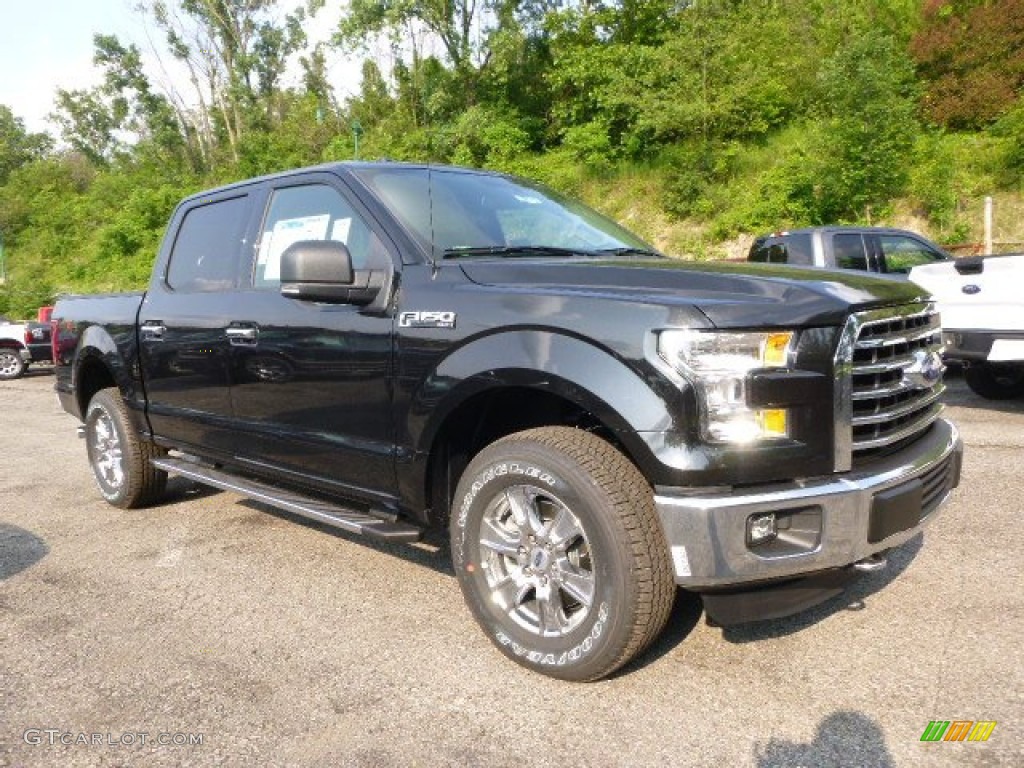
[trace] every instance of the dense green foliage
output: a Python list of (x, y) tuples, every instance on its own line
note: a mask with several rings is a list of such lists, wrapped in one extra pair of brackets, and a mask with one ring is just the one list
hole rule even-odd
[[(56, 93), (54, 119), (62, 140), (28, 132), (10, 109), (0, 105), (0, 232), (5, 248), (8, 282), (0, 287), (0, 312), (24, 316), (62, 291), (142, 288), (168, 216), (179, 197), (208, 186), (296, 166), (355, 157), (438, 161), (495, 168), (527, 175), (590, 200), (670, 253), (682, 256), (721, 255), (717, 243), (779, 227), (833, 222), (909, 220), (938, 238), (957, 240), (976, 234), (966, 208), (987, 193), (1016, 205), (1024, 171), (1024, 0), (639, 0), (563, 2), (556, 0), (352, 0), (346, 4), (332, 46), (364, 56), (358, 93), (340, 101), (329, 84), (327, 50), (308, 44), (304, 25), (331, 0), (312, 0), (291, 14), (276, 0), (146, 0), (143, 5), (162, 38), (162, 56), (187, 71), (192, 91), (161, 90), (147, 71), (138, 46), (106, 34), (94, 38), (98, 87)], [(301, 84), (283, 87), (288, 73), (301, 72)]]

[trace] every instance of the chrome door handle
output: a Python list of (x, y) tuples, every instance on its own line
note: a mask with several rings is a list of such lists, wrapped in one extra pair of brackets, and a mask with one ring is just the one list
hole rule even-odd
[(159, 341), (163, 340), (163, 336), (167, 329), (160, 321), (147, 321), (140, 326), (140, 331), (144, 338), (148, 340)]
[(255, 343), (258, 337), (258, 328), (251, 326), (234, 326), (226, 328), (226, 334), (231, 344), (250, 344)]

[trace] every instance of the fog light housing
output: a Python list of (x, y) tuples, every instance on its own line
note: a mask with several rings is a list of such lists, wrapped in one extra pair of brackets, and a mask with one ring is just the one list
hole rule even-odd
[(756, 546), (775, 539), (777, 535), (777, 523), (776, 514), (774, 512), (764, 514), (754, 515), (747, 519), (747, 542), (748, 546)]

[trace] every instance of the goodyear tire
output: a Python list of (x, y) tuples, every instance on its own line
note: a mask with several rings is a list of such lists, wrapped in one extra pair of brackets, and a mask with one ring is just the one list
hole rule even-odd
[(667, 547), (654, 509), (651, 489), (637, 469), (614, 447), (590, 433), (571, 428), (549, 427), (514, 434), (490, 445), (475, 457), (461, 477), (453, 504), (451, 527), (452, 558), (465, 601), (485, 633), (506, 656), (526, 667), (549, 676), (576, 681), (596, 680), (613, 672), (648, 646), (661, 631), (671, 610), (676, 590), (671, 573)]
[(12, 380), (20, 377), (27, 371), (27, 365), (22, 358), (18, 349), (5, 347), (0, 349), (0, 380)]
[(157, 446), (141, 437), (133, 428), (123, 400), (117, 388), (100, 390), (91, 400), (86, 411), (85, 427), (88, 458), (98, 487), (104, 498), (114, 506), (125, 509), (147, 506), (159, 500), (166, 486), (167, 473), (152, 467), (151, 459), (164, 453)]
[(982, 363), (971, 365), (965, 369), (964, 374), (965, 381), (970, 389), (980, 396), (988, 399), (999, 400), (1014, 399), (1024, 395), (1024, 365)]

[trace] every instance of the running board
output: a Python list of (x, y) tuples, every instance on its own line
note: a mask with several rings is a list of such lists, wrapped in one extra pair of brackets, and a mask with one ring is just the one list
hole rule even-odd
[(168, 457), (152, 459), (152, 465), (159, 469), (188, 478), (200, 483), (235, 493), (269, 505), (346, 531), (392, 542), (414, 542), (421, 539), (422, 529), (404, 522), (384, 520), (378, 517), (290, 491), (221, 470), (188, 461)]

